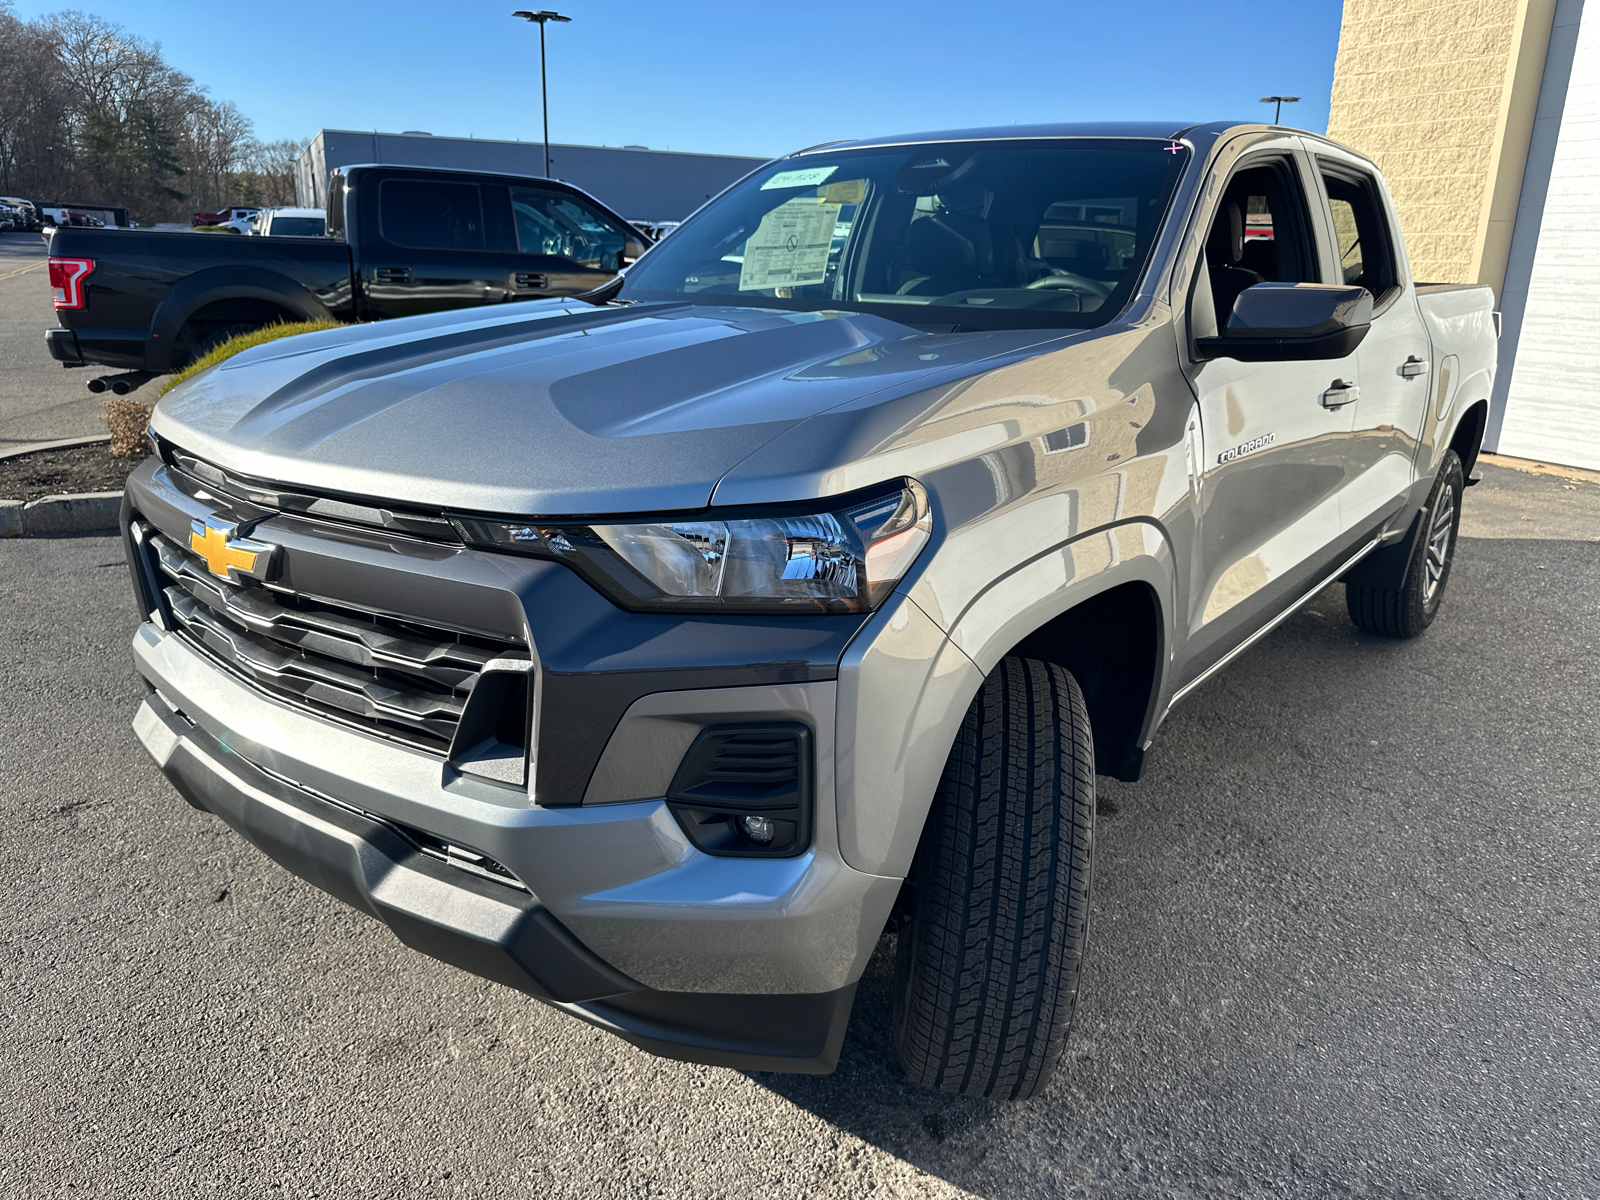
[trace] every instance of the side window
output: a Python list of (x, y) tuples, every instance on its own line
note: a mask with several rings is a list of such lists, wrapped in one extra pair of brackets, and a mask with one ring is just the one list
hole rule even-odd
[(479, 190), (476, 185), (418, 180), (384, 180), (380, 189), (380, 224), (383, 238), (394, 245), (423, 249), (484, 250), (484, 234)]
[(1322, 177), (1329, 201), (1343, 282), (1364, 287), (1379, 299), (1399, 282), (1392, 241), (1375, 182), (1363, 173), (1336, 167), (1323, 162)]
[(623, 265), (623, 255), (628, 234), (608, 217), (574, 197), (560, 193), (513, 188), (511, 198), (518, 248), (521, 253), (560, 256), (593, 270), (616, 271)]
[(1193, 310), (1196, 337), (1212, 333), (1206, 310), (1213, 312), (1216, 329), (1225, 328), (1237, 296), (1247, 288), (1262, 282), (1320, 282), (1320, 273), (1310, 235), (1309, 212), (1299, 174), (1287, 159), (1276, 159), (1263, 163), (1258, 160), (1232, 176), (1218, 204), (1205, 245), (1205, 272), (1197, 281)]
[(1340, 279), (1346, 283), (1362, 283), (1365, 273), (1360, 234), (1356, 219), (1354, 206), (1346, 198), (1330, 198), (1330, 202), (1336, 246), (1339, 257)]

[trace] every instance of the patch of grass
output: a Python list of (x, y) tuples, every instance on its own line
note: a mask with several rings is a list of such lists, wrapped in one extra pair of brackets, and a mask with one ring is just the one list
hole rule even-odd
[(239, 230), (227, 225), (206, 225), (192, 227), (192, 231), (210, 233), (239, 234)]
[(163, 381), (157, 394), (158, 399), (180, 383), (244, 350), (286, 337), (340, 327), (340, 323), (327, 321), (277, 323), (233, 337), (219, 344), (204, 356), (191, 363), (181, 371), (169, 376)]

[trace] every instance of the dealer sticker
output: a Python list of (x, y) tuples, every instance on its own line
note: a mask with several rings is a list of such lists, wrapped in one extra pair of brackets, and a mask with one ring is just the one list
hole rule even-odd
[(792, 170), (780, 172), (762, 184), (760, 190), (769, 190), (805, 186), (814, 186), (822, 184), (838, 169), (836, 165), (831, 166)]

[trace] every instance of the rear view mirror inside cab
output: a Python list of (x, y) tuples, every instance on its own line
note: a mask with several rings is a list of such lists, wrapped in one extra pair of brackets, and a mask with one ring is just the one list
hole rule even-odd
[(1369, 330), (1373, 312), (1373, 296), (1364, 287), (1307, 283), (1264, 282), (1245, 288), (1236, 298), (1223, 336), (1197, 338), (1195, 342), (1200, 359), (1231, 358), (1243, 361), (1271, 361), (1340, 359), (1355, 351)]

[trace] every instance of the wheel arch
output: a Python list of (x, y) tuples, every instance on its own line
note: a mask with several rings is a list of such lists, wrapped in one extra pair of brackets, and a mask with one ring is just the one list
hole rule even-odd
[(839, 668), (837, 804), (842, 856), (856, 870), (903, 877), (910, 866), (946, 761), (966, 711), (987, 675), (1010, 653), (1023, 653), (1057, 663), (1078, 677), (1094, 724), (1097, 714), (1108, 722), (1104, 736), (1096, 729), (1096, 750), (1109, 760), (1102, 773), (1134, 779), (1166, 687), (1173, 640), (1175, 577), (1170, 544), (1155, 522), (1135, 520), (1089, 532), (1043, 552), (994, 581), (966, 605), (945, 634), (923, 608), (938, 610), (922, 586), (914, 588), (892, 612), (884, 611), (846, 653)]
[(1154, 715), (1168, 643), (1159, 593), (1147, 580), (1133, 580), (1114, 584), (1082, 600), (1023, 638), (1004, 655), (1034, 658), (1059, 665), (1073, 675), (1083, 694), (1094, 737), (1096, 773), (1135, 783), (1142, 773), (1143, 750)]
[(185, 325), (204, 309), (229, 300), (259, 301), (273, 306), (291, 318), (307, 321), (336, 319), (331, 311), (305, 286), (280, 273), (257, 267), (219, 267), (198, 272), (176, 283), (159, 302), (151, 318), (146, 366), (148, 370), (163, 371), (173, 368), (178, 337)]
[(1471, 403), (1463, 410), (1457, 419), (1449, 440), (1446, 444), (1448, 448), (1454, 450), (1461, 461), (1464, 475), (1470, 480), (1478, 457), (1481, 451), (1489, 412), (1489, 404), (1486, 398)]

